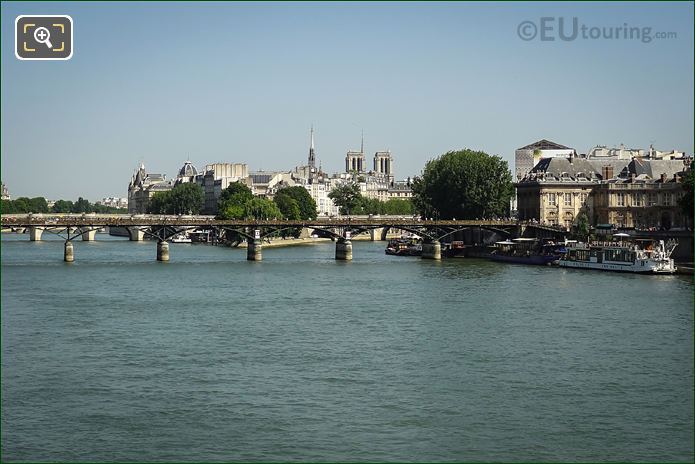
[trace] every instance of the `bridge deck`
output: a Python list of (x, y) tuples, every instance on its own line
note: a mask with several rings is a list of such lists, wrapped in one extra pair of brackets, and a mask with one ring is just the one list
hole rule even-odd
[(559, 231), (565, 229), (544, 226), (531, 222), (523, 222), (507, 220), (428, 220), (409, 217), (377, 217), (367, 218), (347, 217), (305, 220), (218, 220), (211, 216), (173, 216), (151, 215), (46, 215), (35, 214), (31, 215), (1, 215), (0, 224), (4, 227), (95, 227), (116, 226), (129, 227), (146, 226), (203, 227), (207, 226), (222, 227), (313, 227), (321, 228), (332, 227), (474, 227), (511, 227), (523, 224)]

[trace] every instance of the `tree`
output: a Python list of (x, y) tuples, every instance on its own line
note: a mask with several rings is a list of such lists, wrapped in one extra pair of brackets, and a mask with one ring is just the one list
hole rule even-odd
[(217, 204), (233, 199), (241, 203), (243, 203), (248, 200), (251, 200), (253, 197), (252, 191), (244, 184), (240, 182), (234, 182), (229, 184), (227, 188), (222, 191), (219, 199)]
[(425, 217), (471, 219), (483, 219), (508, 215), (509, 202), (513, 193), (512, 177), (506, 161), (497, 156), (492, 156), (480, 151), (465, 149), (460, 151), (451, 151), (427, 163), (422, 176), (415, 178), (412, 186), (414, 206)]
[(348, 184), (344, 184), (336, 187), (327, 195), (340, 209), (341, 214), (350, 214), (350, 212), (360, 205), (361, 199), (362, 198), (358, 184), (352, 183)]
[(62, 200), (57, 200), (54, 204), (52, 208), (52, 212), (57, 213), (68, 213), (72, 212), (74, 205), (72, 201), (68, 201), (64, 200), (60, 199)]
[(90, 202), (82, 197), (79, 197), (78, 199), (73, 205), (71, 212), (76, 213), (87, 213), (91, 212), (91, 207)]
[(384, 209), (383, 214), (394, 215), (411, 215), (415, 212), (413, 203), (409, 200), (405, 199), (397, 199), (393, 198), (395, 199), (390, 199), (384, 202)]
[(157, 192), (152, 195), (149, 200), (147, 208), (147, 212), (153, 214), (167, 214), (167, 210), (169, 202), (169, 191), (163, 192)]
[(186, 182), (175, 186), (169, 193), (171, 203), (170, 208), (173, 214), (198, 214), (202, 208), (204, 203), (204, 193), (202, 187), (196, 183), (190, 182)]
[(283, 217), (290, 220), (297, 220), (301, 219), (301, 213), (299, 205), (297, 201), (293, 198), (288, 195), (281, 195), (277, 194), (273, 200), (282, 214)]
[(239, 182), (235, 182), (230, 184), (225, 190), (223, 190), (218, 201), (218, 219), (245, 219), (245, 213), (244, 204), (253, 199), (253, 195), (251, 191), (246, 185)]
[(176, 185), (171, 191), (159, 192), (155, 193), (150, 199), (148, 206), (148, 213), (157, 214), (198, 214), (203, 207), (204, 195), (202, 187), (195, 183), (183, 183)]
[(683, 215), (692, 222), (694, 210), (693, 212), (694, 205), (693, 200), (694, 191), (693, 190), (693, 185), (695, 181), (695, 172), (691, 167), (685, 174), (682, 180), (683, 196), (677, 201), (682, 210)]
[(246, 219), (253, 219), (264, 220), (277, 218), (281, 218), (282, 214), (274, 202), (263, 198), (255, 197), (243, 204), (244, 211), (243, 218)]
[(576, 233), (579, 237), (585, 240), (587, 239), (590, 231), (589, 226), (589, 220), (587, 214), (583, 211), (578, 214), (576, 223), (575, 227)]
[(309, 193), (307, 189), (301, 186), (294, 186), (290, 187), (287, 187), (280, 190), (276, 193), (275, 198), (282, 197), (288, 197), (296, 201), (300, 214), (297, 219), (308, 220), (315, 219), (317, 216), (317, 207), (315, 202)]

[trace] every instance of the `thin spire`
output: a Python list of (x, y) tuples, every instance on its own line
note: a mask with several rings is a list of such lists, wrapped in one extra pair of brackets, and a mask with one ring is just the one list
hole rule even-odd
[(314, 168), (315, 168), (315, 156), (314, 139), (314, 135), (313, 124), (311, 125), (310, 138), (310, 147), (308, 159), (308, 163), (309, 167)]
[(364, 132), (362, 129), (361, 136), (361, 148), (360, 153), (364, 154)]

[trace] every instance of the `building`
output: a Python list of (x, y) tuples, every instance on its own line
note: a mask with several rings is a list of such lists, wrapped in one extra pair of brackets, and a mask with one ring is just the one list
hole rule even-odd
[(128, 198), (110, 197), (104, 197), (101, 201), (97, 201), (97, 205), (98, 204), (108, 207), (117, 208), (128, 208)]
[(7, 187), (4, 183), (0, 183), (1, 189), (1, 199), (4, 200), (11, 200), (11, 197), (9, 191)]
[(388, 199), (396, 199), (407, 200), (411, 200), (413, 195), (411, 181), (409, 177), (406, 181), (392, 182), (388, 189)]
[(542, 158), (567, 157), (571, 154), (575, 153), (574, 149), (544, 139), (520, 148), (515, 151), (515, 178), (517, 182), (524, 178)]
[(245, 183), (249, 176), (247, 164), (242, 163), (213, 163), (205, 166), (203, 173), (195, 175), (195, 182), (202, 187), (204, 194), (204, 200), (203, 213), (213, 215), (218, 213), (218, 202), (223, 190), (224, 190), (232, 183), (241, 181)]
[(160, 174), (147, 173), (144, 164), (141, 163), (139, 167), (134, 173), (128, 186), (128, 213), (141, 214), (147, 213), (150, 199), (155, 193), (172, 190), (174, 182), (166, 180), (166, 175)]
[(377, 151), (374, 156), (373, 163), (374, 170), (375, 175), (385, 177), (389, 179), (389, 181), (393, 181), (393, 159), (390, 151)]
[(579, 214), (585, 212), (591, 224), (609, 224), (629, 228), (663, 228), (682, 227), (686, 225), (676, 201), (683, 194), (681, 178), (690, 166), (690, 158), (672, 160), (637, 158), (629, 161), (616, 157), (610, 164), (600, 160), (570, 156), (566, 158), (543, 158), (520, 182), (516, 183), (519, 218), (523, 220), (536, 220), (544, 224), (564, 226), (569, 229), (576, 221)]
[(599, 184), (593, 191), (593, 224), (612, 224), (621, 228), (635, 228), (646, 229), (650, 228), (667, 229), (685, 227), (687, 220), (683, 215), (677, 200), (683, 195), (681, 179), (690, 167), (689, 159), (656, 159), (652, 160), (635, 158), (618, 175)]
[(603, 178), (600, 172), (586, 159), (571, 156), (566, 158), (553, 157), (541, 159), (531, 171), (519, 182), (515, 184), (517, 191), (517, 208), (519, 220), (536, 220), (542, 223), (552, 225), (562, 225), (569, 229), (581, 212), (585, 212), (589, 219), (594, 215), (590, 196), (593, 190)]

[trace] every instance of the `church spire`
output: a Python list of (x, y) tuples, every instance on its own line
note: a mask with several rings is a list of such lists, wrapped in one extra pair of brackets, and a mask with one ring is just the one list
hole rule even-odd
[(308, 166), (312, 168), (316, 167), (315, 166), (315, 157), (314, 138), (314, 134), (313, 125), (312, 123), (310, 134), (310, 147), (308, 159)]
[(362, 129), (361, 136), (361, 146), (360, 153), (364, 154), (364, 132)]

